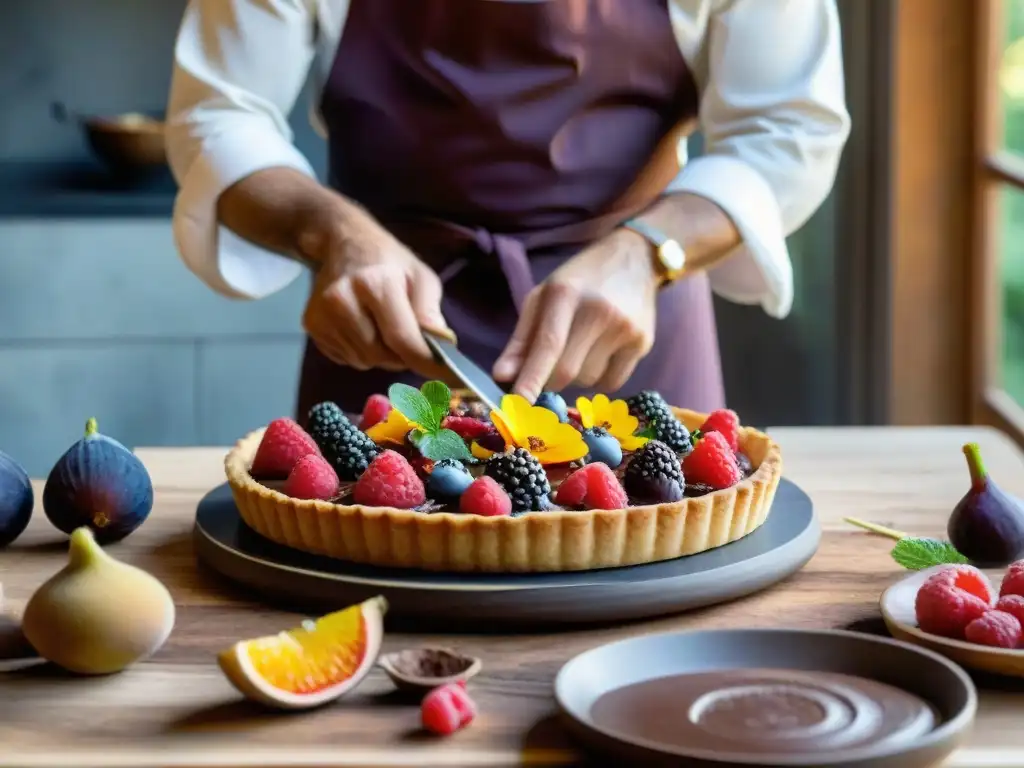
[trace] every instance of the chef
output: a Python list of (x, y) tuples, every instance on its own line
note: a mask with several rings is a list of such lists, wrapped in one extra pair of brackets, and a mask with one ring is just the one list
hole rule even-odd
[[(229, 298), (258, 299), (279, 291), (309, 269), (313, 286), (301, 321), (309, 337), (301, 374), (299, 414), (324, 399), (358, 412), (367, 396), (393, 383), (441, 376), (421, 332), (455, 333), (461, 349), (529, 399), (546, 389), (630, 394), (655, 388), (673, 403), (708, 412), (725, 404), (711, 292), (783, 318), (792, 307), (793, 281), (785, 238), (807, 220), (828, 194), (849, 131), (836, 0), (190, 0), (177, 40), (167, 127), (167, 152), (180, 189), (174, 210), (173, 233), (184, 264), (213, 289)], [(318, 94), (312, 117), (329, 142), (329, 168), (325, 185), (293, 144), (287, 118), (310, 71)], [(704, 154), (687, 162), (685, 137), (696, 128), (703, 132)]]

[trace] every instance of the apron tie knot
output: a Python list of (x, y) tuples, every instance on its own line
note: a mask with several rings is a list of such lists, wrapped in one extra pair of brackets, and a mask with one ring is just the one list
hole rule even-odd
[(476, 228), (473, 232), (473, 238), (476, 245), (483, 254), (496, 256), (509, 287), (511, 296), (517, 310), (521, 312), (523, 301), (535, 285), (532, 271), (525, 247), (521, 241), (514, 237), (492, 233), (482, 228)]

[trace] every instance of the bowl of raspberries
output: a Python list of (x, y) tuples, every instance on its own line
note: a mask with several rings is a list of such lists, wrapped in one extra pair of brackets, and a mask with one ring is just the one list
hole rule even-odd
[(1012, 563), (1004, 572), (985, 572), (969, 564), (939, 565), (916, 572), (888, 588), (882, 595), (880, 606), (884, 621), (893, 637), (930, 648), (965, 667), (998, 674), (1024, 677), (1024, 560)]

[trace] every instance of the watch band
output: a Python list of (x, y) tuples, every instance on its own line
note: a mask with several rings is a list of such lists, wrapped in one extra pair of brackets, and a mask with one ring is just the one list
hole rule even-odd
[(648, 223), (638, 219), (630, 219), (623, 223), (623, 227), (637, 233), (651, 243), (654, 249), (657, 263), (661, 273), (663, 283), (671, 282), (681, 277), (685, 269), (686, 259), (685, 252), (679, 243)]
[(656, 248), (660, 247), (670, 239), (662, 232), (648, 223), (638, 219), (631, 219), (624, 222), (622, 226), (639, 234), (653, 244)]

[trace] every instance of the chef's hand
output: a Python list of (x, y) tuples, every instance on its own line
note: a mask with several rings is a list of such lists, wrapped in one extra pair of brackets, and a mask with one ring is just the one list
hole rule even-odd
[(344, 210), (344, 217), (311, 229), (301, 249), (318, 268), (303, 318), (303, 326), (322, 353), (334, 362), (362, 371), (377, 368), (393, 371), (410, 370), (429, 379), (448, 378), (444, 369), (438, 365), (422, 336), (422, 329), (451, 334), (441, 312), (442, 286), (437, 274), (363, 210), (354, 207)]
[(557, 392), (571, 383), (609, 393), (620, 389), (653, 345), (658, 279), (648, 242), (630, 230), (620, 229), (573, 257), (528, 294), (512, 338), (494, 366), (493, 375), (499, 381), (514, 381), (514, 390), (532, 402), (546, 388)]

